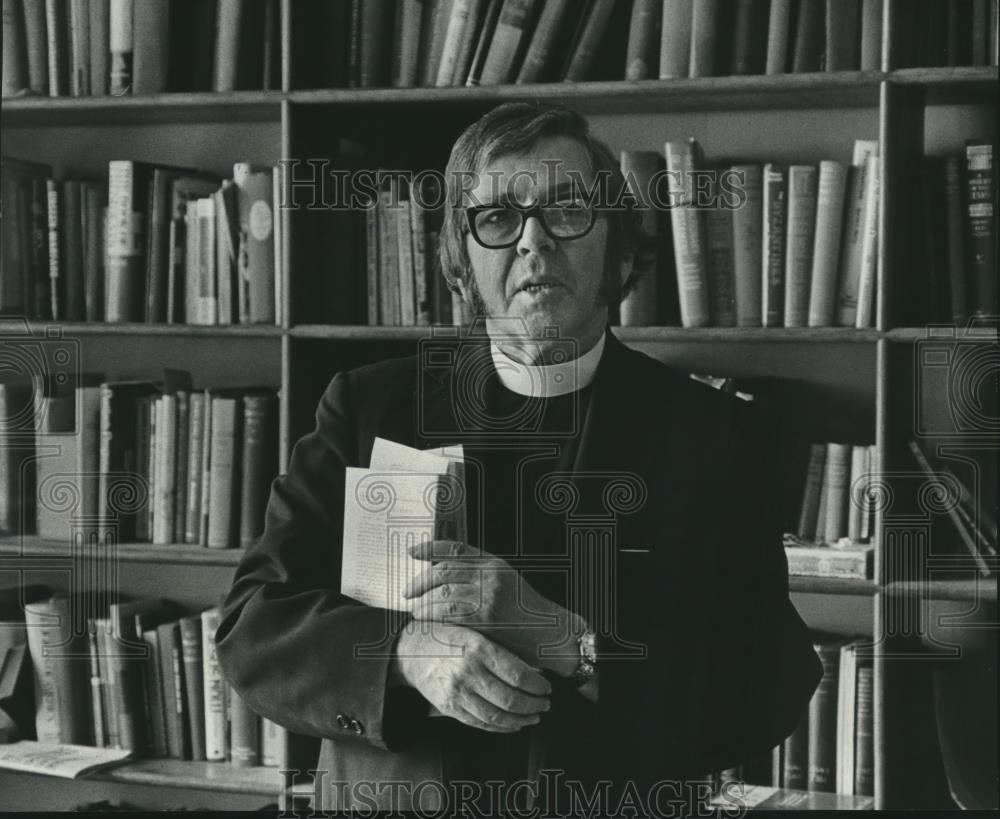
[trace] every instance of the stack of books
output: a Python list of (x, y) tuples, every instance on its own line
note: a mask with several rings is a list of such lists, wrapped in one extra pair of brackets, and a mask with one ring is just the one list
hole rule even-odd
[(258, 168), (243, 162), (235, 163), (232, 180), (193, 170), (128, 160), (110, 161), (107, 182), (56, 178), (48, 165), (4, 157), (2, 161), (3, 211), (3, 266), (0, 275), (0, 313), (44, 320), (211, 324), (280, 324), (282, 316), (282, 224), (276, 199), (279, 167)]
[[(655, 259), (658, 231), (666, 230), (664, 220), (656, 218), (655, 210), (669, 209), (681, 324), (686, 327), (718, 326), (811, 327), (844, 326), (863, 328), (872, 326), (878, 249), (879, 157), (876, 141), (856, 140), (851, 164), (824, 160), (817, 165), (745, 164), (710, 168), (696, 140), (685, 142), (666, 142), (664, 168), (654, 152), (623, 152), (622, 169), (638, 203), (647, 207), (643, 222), (643, 246), (637, 270), (648, 279), (662, 273), (662, 260)], [(622, 304), (621, 324), (660, 323), (654, 292), (641, 286)]]
[(235, 766), (278, 765), (282, 751), (282, 729), (252, 712), (223, 679), (215, 648), (215, 634), (221, 617), (218, 606), (183, 617), (170, 602), (152, 597), (120, 602), (104, 592), (88, 593), (87, 612), (101, 601), (101, 611), (85, 619), (86, 630), (73, 631), (78, 619), (70, 615), (84, 604), (65, 594), (53, 594), (25, 606), (24, 619), (5, 624), (30, 654), (35, 693), (34, 726), (38, 741), (123, 749), (133, 755), (227, 762)]
[(3, 0), (3, 96), (85, 96), (155, 94), (170, 91), (201, 91), (266, 90), (280, 88), (279, 0)]

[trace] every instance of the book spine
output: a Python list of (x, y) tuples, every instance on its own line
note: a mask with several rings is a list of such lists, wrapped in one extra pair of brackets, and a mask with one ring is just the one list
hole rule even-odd
[(826, 496), (826, 515), (824, 523), (824, 541), (831, 544), (835, 543), (847, 534), (847, 523), (849, 499), (848, 487), (850, 472), (850, 461), (852, 448), (850, 444), (828, 443), (825, 466), (824, 489)]
[(452, 85), (465, 35), (466, 27), (470, 25), (471, 0), (454, 0), (449, 17), (440, 60), (437, 71), (435, 85), (439, 87), (446, 87)]
[(2, 87), (0, 93), (4, 98), (14, 96), (29, 87), (26, 62), (27, 58), (27, 47), (24, 29), (21, 23), (21, 8), (18, 0), (3, 0), (2, 5)]
[(272, 397), (265, 395), (246, 395), (243, 401), (243, 439), (239, 545), (247, 549), (262, 532), (270, 482), (276, 471), (275, 444), (275, 405)]
[(268, 719), (260, 717), (260, 764), (269, 767), (280, 767), (283, 755), (283, 747), (285, 740), (285, 732), (282, 727)]
[(787, 182), (785, 168), (768, 162), (763, 171), (762, 302), (762, 315), (765, 327), (781, 327), (784, 322), (785, 258), (785, 243), (787, 208)]
[(178, 391), (176, 398), (176, 426), (175, 467), (172, 479), (175, 487), (172, 513), (173, 521), (173, 542), (183, 543), (186, 539), (186, 522), (188, 491), (188, 472), (190, 417), (190, 391)]
[(275, 165), (272, 169), (272, 180), (273, 250), (272, 262), (274, 271), (272, 296), (274, 309), (274, 325), (278, 327), (284, 326), (284, 315), (285, 271), (284, 258), (285, 228), (282, 213), (282, 169), (280, 165)]
[(198, 245), (200, 238), (198, 214), (198, 199), (193, 199), (184, 203), (184, 282), (183, 286), (184, 298), (184, 311), (183, 322), (189, 324), (197, 324), (199, 317), (199, 302), (200, 276), (199, 265), (200, 251)]
[(593, 0), (586, 22), (572, 52), (563, 80), (569, 82), (576, 82), (589, 79), (592, 70), (609, 25), (614, 8), (614, 0)]
[(239, 267), (243, 269), (248, 284), (249, 322), (257, 324), (275, 324), (276, 318), (275, 283), (276, 279), (275, 258), (275, 213), (272, 208), (274, 197), (273, 173), (269, 171), (252, 172), (246, 163), (237, 163), (234, 167), (234, 181), (238, 189), (239, 221)]
[(394, 77), (393, 85), (400, 87), (411, 87), (416, 85), (419, 51), (424, 0), (400, 0), (400, 33), (397, 44), (399, 51), (397, 55), (397, 71)]
[(154, 459), (155, 435), (154, 431), (155, 419), (153, 412), (155, 405), (151, 401), (149, 396), (138, 396), (133, 407), (135, 415), (136, 443), (136, 458), (134, 471), (138, 474), (146, 489), (145, 507), (137, 513), (135, 538), (139, 541), (150, 541), (152, 537), (152, 520), (155, 497), (155, 476), (151, 470)]
[(788, 789), (797, 789), (806, 790), (807, 784), (808, 750), (809, 731), (808, 710), (803, 715), (798, 725), (791, 735), (785, 739), (783, 753), (782, 780), (779, 786)]
[[(133, 23), (134, 56), (133, 67), (133, 94), (158, 94), (167, 90), (167, 80), (170, 22), (170, 0), (142, 0), (133, 5), (134, 18)], [(227, 0), (219, 0), (220, 15), (222, 6)]]
[(212, 471), (212, 427), (213, 417), (211, 392), (205, 391), (204, 397), (201, 458), (200, 515), (198, 543), (207, 547), (211, 507), (210, 503)]
[(761, 286), (762, 282), (762, 248), (763, 178), (762, 167), (757, 165), (745, 165), (732, 167), (730, 171), (735, 178), (740, 180), (746, 196), (744, 203), (733, 211), (733, 264), (737, 327), (762, 326), (761, 308), (762, 304)]
[(731, 210), (723, 206), (717, 199), (706, 212), (706, 234), (709, 253), (709, 289), (711, 300), (711, 322), (712, 326), (727, 327), (736, 326), (736, 312), (735, 301), (733, 216)]
[(87, 239), (87, 257), (84, 272), (84, 298), (85, 319), (90, 322), (101, 321), (103, 317), (104, 297), (104, 261), (105, 207), (102, 200), (102, 192), (94, 185), (88, 185), (85, 192), (85, 235)]
[(260, 740), (258, 726), (259, 721), (257, 716), (240, 696), (230, 687), (228, 691), (231, 707), (231, 740), (230, 759), (233, 766), (238, 767), (249, 767), (258, 765), (260, 760), (258, 750)]
[(855, 795), (874, 796), (874, 739), (873, 730), (874, 698), (873, 667), (863, 665), (857, 669), (856, 709), (855, 714), (854, 791)]
[(153, 629), (143, 632), (142, 637), (148, 648), (148, 655), (143, 662), (143, 680), (148, 702), (150, 719), (148, 726), (153, 756), (164, 757), (168, 754), (164, 700), (163, 679), (160, 672), (160, 650), (157, 631)]
[(190, 758), (195, 761), (206, 761), (206, 753), (204, 679), (202, 645), (202, 626), (200, 616), (185, 617), (179, 621), (181, 640), (184, 679), (190, 743)]
[(686, 327), (708, 326), (710, 319), (707, 274), (707, 260), (704, 215), (697, 207), (694, 198), (694, 177), (697, 147), (693, 140), (687, 143), (679, 142), (666, 142), (665, 149), (670, 195), (672, 200), (671, 217), (682, 324)]
[(720, 11), (720, 0), (694, 0), (691, 31), (691, 38), (688, 77), (704, 77), (713, 76), (715, 67)]
[(965, 264), (964, 227), (961, 182), (960, 157), (949, 156), (944, 159), (944, 199), (946, 230), (947, 260), (950, 299), (953, 319), (957, 322), (964, 322), (970, 314), (967, 284), (965, 278)]
[(204, 394), (195, 392), (190, 394), (189, 435), (187, 482), (188, 486), (184, 536), (184, 542), (192, 544), (199, 543), (200, 536), (201, 516), (202, 457), (204, 424), (204, 409), (205, 399)]
[(137, 212), (136, 191), (136, 169), (134, 163), (128, 160), (116, 160), (109, 163), (109, 191), (107, 245), (107, 271), (105, 317), (106, 321), (117, 322), (135, 321), (138, 317), (133, 307), (139, 294), (142, 274), (143, 220), (141, 212)]
[(482, 85), (493, 85), (507, 82), (513, 69), (514, 59), (518, 51), (525, 27), (530, 16), (535, 0), (505, 0), (492, 35), (492, 39), (478, 81)]
[(657, 153), (645, 151), (622, 151), (620, 157), (621, 170), (627, 185), (637, 203), (641, 216), (638, 241), (633, 263), (634, 286), (622, 301), (620, 308), (621, 326), (654, 326), (657, 322), (657, 273), (660, 214), (649, 200), (648, 193), (654, 174), (659, 170), (662, 160)]
[(880, 164), (878, 155), (872, 154), (866, 158), (866, 180), (865, 203), (858, 286), (857, 307), (854, 325), (858, 329), (872, 327), (877, 271), (878, 235), (880, 185)]
[(159, 652), (158, 656), (164, 716), (164, 730), (166, 742), (166, 754), (172, 758), (183, 759), (187, 755), (185, 750), (184, 697), (179, 629), (176, 622), (160, 624), (156, 629)]
[(526, 84), (538, 82), (542, 78), (550, 59), (551, 52), (560, 30), (569, 0), (547, 0), (540, 15), (528, 48), (516, 79), (517, 84)]
[(861, 13), (860, 64), (861, 71), (879, 71), (882, 66), (883, 10), (883, 0), (861, 0), (862, 4)]
[(215, 633), (221, 621), (220, 609), (214, 608), (201, 613), (202, 638), (201, 640), (202, 650), (205, 733), (205, 752), (207, 761), (221, 761), (226, 759), (228, 747), (225, 695), (225, 682), (217, 655)]
[(465, 81), (465, 86), (474, 86), (479, 84), (483, 68), (489, 52), (501, 9), (502, 0), (488, 0), (483, 22), (472, 58), (468, 74)]
[(815, 238), (813, 250), (808, 323), (810, 327), (832, 326), (836, 302), (837, 282), (841, 249), (841, 238), (843, 231), (843, 217), (849, 170), (845, 164), (831, 161), (821, 161), (819, 169)]
[(376, 206), (366, 208), (365, 215), (366, 280), (367, 284), (366, 292), (367, 298), (367, 321), (369, 326), (378, 326), (380, 322), (380, 311), (381, 295), (379, 291), (380, 275), (379, 269), (380, 253), (379, 243), (380, 229), (378, 221), (380, 208)]
[(94, 618), (88, 618), (88, 629), (89, 673), (92, 722), (94, 729), (94, 741), (96, 747), (109, 747), (104, 706), (104, 696), (102, 692), (103, 685), (100, 670), (100, 651), (97, 634), (98, 626)]
[(28, 77), (28, 87), (33, 94), (49, 96), (49, 66), (48, 43), (46, 24), (46, 10), (44, 0), (22, 0), (22, 5)]
[(91, 94), (95, 96), (104, 96), (109, 94), (110, 66), (110, 0), (90, 0), (88, 6), (90, 17), (90, 82)]
[(108, 747), (117, 748), (122, 747), (119, 739), (117, 697), (115, 691), (117, 687), (110, 660), (113, 648), (111, 633), (110, 618), (98, 618), (94, 621), (97, 628), (97, 640), (100, 653), (99, 660), (99, 666), (102, 683), (101, 687), (103, 711), (106, 723)]
[(837, 687), (836, 765), (835, 792), (853, 796), (854, 742), (856, 691), (856, 657), (854, 643), (841, 646)]
[(771, 75), (782, 74), (786, 72), (788, 65), (789, 39), (792, 5), (792, 0), (771, 0), (768, 25), (766, 74)]
[(24, 607), (27, 628), (27, 643), (34, 671), (35, 732), (39, 742), (59, 743), (61, 739), (59, 714), (54, 667), (54, 658), (44, 649), (47, 644), (58, 644), (58, 634), (54, 633), (49, 602)]
[(798, 4), (796, 32), (793, 55), (793, 73), (808, 73), (822, 70), (824, 58), (824, 0), (799, 0)]
[(862, 539), (863, 521), (868, 512), (868, 486), (870, 466), (869, 461), (870, 447), (854, 445), (851, 451), (851, 462), (849, 494), (848, 536), (853, 543), (859, 543)]
[(400, 304), (400, 323), (405, 326), (416, 326), (416, 304), (412, 242), (411, 237), (411, 202), (407, 199), (399, 199), (396, 216), (397, 226), (396, 234), (397, 248), (398, 281)]
[(70, 91), (73, 96), (87, 96), (91, 95), (90, 84), (90, 57), (91, 37), (89, 29), (90, 19), (90, 13), (84, 0), (70, 0), (69, 8), (70, 82)]
[(388, 84), (388, 36), (391, 32), (393, 13), (393, 4), (384, 0), (369, 0), (365, 5), (361, 21), (358, 83), (362, 87), (380, 87)]
[(196, 244), (198, 253), (197, 262), (196, 323), (204, 325), (214, 325), (219, 323), (218, 308), (219, 303), (216, 273), (216, 203), (214, 197), (208, 196), (197, 200), (197, 220), (198, 238)]
[(83, 275), (83, 224), (81, 194), (81, 183), (76, 180), (67, 180), (63, 185), (62, 198), (62, 223), (64, 228), (62, 249), (64, 254), (64, 267), (65, 319), (71, 321), (81, 321), (86, 318)]
[(158, 461), (156, 465), (157, 473), (157, 500), (154, 536), (154, 543), (169, 544), (175, 542), (175, 526), (174, 511), (177, 492), (176, 480), (178, 442), (177, 425), (177, 395), (165, 394), (159, 400), (159, 411), (157, 417)]
[(206, 545), (210, 548), (227, 548), (233, 546), (238, 538), (239, 504), (239, 489), (236, 478), (240, 474), (239, 451), (240, 437), (239, 420), (242, 416), (240, 399), (214, 396), (211, 400), (210, 472), (209, 515)]
[(414, 285), (416, 305), (416, 320), (418, 325), (425, 326), (431, 324), (431, 297), (428, 279), (428, 251), (426, 230), (427, 217), (419, 192), (411, 193), (410, 208), (410, 230), (412, 249)]
[(625, 80), (641, 80), (655, 77), (659, 71), (657, 63), (659, 40), (659, 24), (662, 13), (662, 2), (658, 0), (635, 0), (632, 10), (626, 51)]
[(422, 53), (423, 61), (419, 68), (421, 85), (428, 86), (433, 86), (437, 76), (443, 51), (451, 10), (455, 0), (434, 0), (428, 20), (427, 40), (425, 49)]
[(806, 327), (808, 322), (812, 257), (814, 247), (817, 198), (817, 170), (814, 166), (793, 165), (788, 168), (788, 225), (785, 255), (787, 264), (785, 290), (784, 327)]
[[(243, 299), (238, 298), (243, 291), (241, 282), (234, 282), (234, 253), (230, 251), (234, 243), (226, 213), (225, 192), (233, 183), (227, 180), (220, 189), (212, 195), (214, 202), (214, 263), (217, 303), (216, 308), (217, 314), (216, 323), (229, 325), (236, 322), (241, 307), (245, 308), (245, 294)], [(238, 299), (241, 304), (235, 304)]]
[(66, 31), (66, 6), (64, 0), (45, 0), (45, 29), (47, 34), (48, 80), (49, 95), (55, 97), (66, 95), (68, 91), (67, 69), (68, 65), (68, 51), (65, 37)]
[(684, 78), (689, 77), (689, 69), (694, 8), (692, 0), (664, 0), (662, 10), (659, 79)]
[(110, 611), (111, 637), (115, 644), (109, 663), (109, 669), (112, 676), (112, 693), (117, 722), (119, 747), (133, 751), (145, 751), (147, 747), (147, 726), (143, 718), (142, 693), (142, 657), (135, 655), (138, 638), (135, 632), (134, 619), (122, 613), (118, 604), (112, 604)]
[(110, 94), (116, 96), (132, 94), (134, 49), (133, 28), (133, 0), (110, 0), (109, 17), (110, 70), (109, 82)]
[(825, 68), (826, 72), (858, 70), (859, 65), (859, 57), (858, 53), (860, 33), (859, 0), (826, 0), (826, 52)]
[(62, 244), (61, 240), (62, 228), (61, 186), (58, 181), (49, 179), (46, 183), (48, 230), (49, 287), (50, 301), (49, 310), (52, 320), (64, 319), (62, 301), (60, 297), (62, 288)]
[(995, 186), (993, 163), (993, 144), (986, 142), (968, 142), (965, 149), (967, 252), (970, 277), (975, 295), (974, 311), (979, 315), (995, 315), (997, 308), (997, 274), (995, 264), (995, 252), (996, 230), (994, 204)]
[(816, 548), (800, 547), (785, 549), (789, 575), (869, 580), (871, 560), (871, 551), (845, 550), (831, 548), (825, 546)]
[(391, 191), (384, 190), (379, 193), (379, 210), (377, 219), (379, 232), (379, 277), (378, 288), (380, 299), (379, 309), (382, 325), (397, 325), (400, 321), (397, 238), (397, 212), (393, 205)]
[(823, 664), (823, 676), (812, 697), (809, 707), (808, 790), (832, 792), (836, 781), (836, 731), (837, 709), (837, 685), (839, 670), (839, 646), (816, 645), (816, 649)]
[(244, 12), (244, 0), (217, 0), (215, 43), (215, 56), (213, 86), (214, 92), (226, 92), (235, 90), (236, 86), (241, 25)]
[(822, 444), (811, 444), (810, 453), (805, 486), (797, 531), (799, 537), (812, 539), (816, 531), (826, 456), (826, 446)]
[(871, 166), (864, 157), (859, 161), (854, 163), (847, 196), (844, 229), (841, 248), (841, 258), (836, 313), (836, 322), (842, 326), (854, 326), (857, 318), (858, 295), (865, 230), (867, 190), (868, 185), (867, 178)]

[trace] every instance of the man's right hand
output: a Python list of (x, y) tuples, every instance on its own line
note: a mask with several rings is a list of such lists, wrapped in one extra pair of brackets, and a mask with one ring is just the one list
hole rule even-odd
[(416, 689), (442, 713), (473, 727), (488, 731), (510, 733), (539, 722), (541, 713), (548, 710), (551, 687), (543, 675), (506, 649), (473, 629), (437, 622), (411, 622), (398, 638), (392, 669), (406, 684)]

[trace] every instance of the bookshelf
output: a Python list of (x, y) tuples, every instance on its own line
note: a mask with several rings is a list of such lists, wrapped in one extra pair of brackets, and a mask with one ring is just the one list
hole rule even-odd
[[(877, 471), (913, 471), (904, 447), (914, 430), (917, 352), (928, 343), (929, 329), (910, 310), (914, 205), (906, 196), (908, 176), (924, 155), (958, 150), (968, 136), (996, 140), (997, 67), (911, 67), (900, 42), (907, 39), (906, 0), (885, 0), (882, 62), (878, 70), (844, 72), (437, 88), (313, 88), (309, 79), (314, 37), (297, 2), (280, 0), (281, 85), (272, 91), (191, 92), (125, 97), (4, 98), (2, 105), (3, 154), (50, 163), (58, 176), (71, 171), (99, 179), (112, 159), (126, 158), (198, 168), (229, 175), (234, 159), (272, 165), (284, 158), (337, 157), (336, 146), (343, 137), (365, 145), (370, 166), (443, 167), (449, 146), (463, 125), (501, 101), (538, 101), (566, 104), (583, 112), (613, 149), (662, 149), (664, 139), (698, 136), (710, 155), (755, 162), (847, 160), (854, 138), (879, 139), (882, 177), (875, 318), (871, 329), (828, 328), (615, 327), (623, 342), (677, 367), (713, 375), (780, 378), (791, 407), (844, 439), (875, 443)], [(184, 365), (199, 385), (267, 384), (280, 390), (279, 463), (285, 464), (294, 440), (310, 429), (317, 398), (335, 371), (414, 351), (428, 328), (325, 323), (312, 306), (322, 277), (344, 278), (333, 259), (328, 215), (285, 213), (283, 319), (281, 326), (60, 323), (65, 336), (79, 339), (83, 368), (116, 377), (156, 377), (164, 366)], [(811, 627), (844, 635), (861, 634), (892, 650), (914, 636), (900, 625), (904, 612), (946, 603), (976, 604), (996, 623), (996, 578), (979, 579), (959, 560), (928, 576), (939, 543), (945, 556), (963, 554), (945, 526), (936, 527), (928, 563), (900, 561), (892, 514), (876, 511), (875, 568), (872, 580), (790, 577), (792, 600)], [(948, 806), (947, 785), (928, 707), (932, 680), (924, 673), (920, 691), (899, 697), (901, 668), (919, 662), (887, 651), (875, 658), (875, 797), (878, 808)], [(281, 785), (263, 771), (166, 759), (142, 760), (82, 782), (60, 782), (52, 791), (53, 806), (93, 799), (140, 799), (148, 806), (223, 806), (200, 798), (203, 791), (242, 796), (241, 808), (277, 800)], [(193, 611), (212, 604), (228, 585), (241, 551), (128, 543), (118, 545), (121, 588), (133, 594), (165, 593)], [(24, 566), (44, 573), (46, 559), (63, 555), (66, 547), (26, 534), (0, 538), (0, 579)], [(15, 805), (38, 807), (39, 777), (0, 772), (0, 786)], [(946, 343), (997, 348), (996, 324), (970, 330)], [(980, 464), (996, 471), (997, 451), (983, 445)], [(915, 762), (908, 743), (930, 750), (926, 767)], [(51, 322), (31, 322), (30, 333), (39, 337)], [(987, 662), (980, 650), (969, 663)]]

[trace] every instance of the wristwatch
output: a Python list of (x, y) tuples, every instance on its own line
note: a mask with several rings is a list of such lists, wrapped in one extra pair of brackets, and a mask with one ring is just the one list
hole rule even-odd
[(575, 687), (581, 687), (594, 678), (597, 670), (596, 635), (592, 630), (586, 629), (578, 639), (578, 644), (580, 656), (577, 666), (568, 678), (568, 682)]

